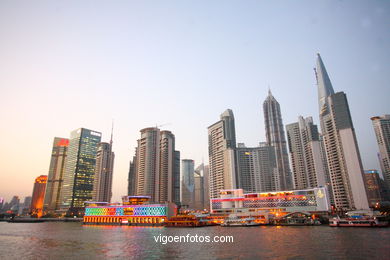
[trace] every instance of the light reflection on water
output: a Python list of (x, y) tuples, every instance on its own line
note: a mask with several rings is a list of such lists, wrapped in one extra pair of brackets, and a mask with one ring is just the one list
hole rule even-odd
[[(40, 258), (45, 259), (49, 258), (54, 259), (60, 258), (75, 259), (117, 258), (136, 259), (146, 258), (151, 259), (181, 258), (188, 259), (252, 259), (256, 258), (269, 259), (389, 259), (390, 245), (390, 228), (332, 228), (324, 226), (314, 227), (275, 227), (267, 226), (243, 228), (239, 227), (232, 228), (220, 227), (186, 228), (142, 227), (87, 225), (83, 226), (79, 223), (8, 223), (0, 222), (0, 259)], [(234, 243), (168, 243), (164, 245), (160, 243), (156, 243), (153, 236), (163, 235), (180, 236), (193, 235), (204, 236), (229, 235), (234, 237)]]

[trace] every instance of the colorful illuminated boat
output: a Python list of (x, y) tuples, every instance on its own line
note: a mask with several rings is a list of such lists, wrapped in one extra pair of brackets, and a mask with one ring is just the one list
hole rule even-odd
[(123, 204), (112, 204), (97, 202), (86, 202), (85, 215), (83, 219), (84, 224), (122, 225), (147, 226), (163, 226), (168, 219), (176, 214), (176, 206), (174, 203), (156, 204), (147, 204), (150, 198), (147, 196), (124, 196), (122, 198)]

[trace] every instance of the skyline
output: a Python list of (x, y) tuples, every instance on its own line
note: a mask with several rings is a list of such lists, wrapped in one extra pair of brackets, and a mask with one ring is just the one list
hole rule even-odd
[[(207, 129), (223, 111), (229, 108), (234, 111), (237, 141), (250, 147), (266, 140), (262, 104), (267, 94), (269, 84), (273, 94), (280, 104), (284, 126), (295, 121), (298, 116), (312, 116), (315, 124), (319, 125), (316, 81), (314, 72), (316, 52), (321, 53), (335, 91), (344, 91), (347, 95), (365, 171), (372, 168), (380, 170), (376, 154), (378, 150), (370, 117), (389, 114), (389, 94), (386, 72), (390, 70), (389, 31), (389, 3), (344, 2), (318, 3), (304, 2), (298, 6), (291, 3), (262, 3), (250, 2), (239, 4), (227, 1), (212, 3), (135, 4), (107, 5), (97, 1), (94, 5), (83, 3), (47, 3), (43, 5), (0, 3), (0, 35), (7, 40), (0, 42), (0, 86), (2, 93), (0, 109), (1, 130), (0, 175), (2, 179), (0, 186), (0, 196), (9, 201), (14, 194), (23, 198), (32, 194), (33, 182), (38, 175), (48, 175), (52, 141), (55, 136), (68, 138), (72, 130), (82, 127), (102, 132), (102, 141), (108, 141), (111, 127), (111, 119), (115, 120), (113, 150), (116, 154), (113, 179), (113, 201), (119, 201), (121, 195), (126, 195), (129, 162), (133, 155), (140, 130), (147, 127), (169, 123), (161, 129), (173, 132), (176, 138), (176, 149), (180, 151), (182, 159), (193, 159), (197, 165), (208, 161), (207, 144)], [(279, 7), (287, 7), (285, 12)]]

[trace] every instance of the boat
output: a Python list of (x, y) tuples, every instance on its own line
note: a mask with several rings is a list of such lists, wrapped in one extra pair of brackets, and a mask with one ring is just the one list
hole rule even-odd
[(196, 216), (192, 215), (176, 215), (178, 216), (174, 216), (168, 219), (165, 224), (166, 227), (200, 227), (208, 225), (206, 224), (208, 223), (199, 220)]
[(44, 222), (44, 220), (39, 218), (22, 218), (16, 217), (14, 218), (8, 219), (7, 222), (10, 223), (39, 223)]
[(226, 219), (225, 220), (221, 225), (221, 226), (226, 227), (241, 227), (258, 226), (262, 224), (257, 222), (256, 223), (255, 218), (251, 217), (243, 218), (234, 217), (230, 217)]
[(389, 224), (385, 217), (381, 216), (372, 216), (374, 217), (354, 218), (350, 217), (348, 218), (334, 218), (329, 222), (329, 226), (334, 227), (385, 227)]

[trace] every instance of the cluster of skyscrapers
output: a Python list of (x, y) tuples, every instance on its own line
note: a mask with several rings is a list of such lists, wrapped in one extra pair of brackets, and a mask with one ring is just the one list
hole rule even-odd
[[(298, 116), (298, 122), (286, 125), (287, 142), (279, 104), (270, 91), (263, 105), (264, 118), (266, 133), (266, 142), (262, 142), (258, 147), (247, 147), (243, 144), (236, 144), (234, 117), (233, 112), (229, 109), (222, 113), (219, 121), (208, 127), (210, 171), (210, 198), (218, 198), (220, 190), (235, 189), (242, 189), (248, 193), (255, 192), (278, 191), (319, 187), (327, 187), (331, 203), (337, 210), (368, 209), (370, 196), (367, 186), (367, 178), (364, 174), (359, 149), (345, 92), (334, 92), (332, 85), (320, 55), (318, 53), (315, 73), (318, 88), (319, 114), (321, 129), (321, 134), (313, 121), (312, 117), (305, 118)], [(390, 185), (389, 167), (390, 135), (390, 116), (372, 117), (380, 149), (380, 158), (382, 171), (386, 182)], [(289, 153), (291, 161), (292, 171), (290, 170)]]
[(158, 203), (173, 202), (179, 205), (185, 205), (192, 208), (198, 207), (198, 209), (204, 209), (206, 197), (203, 165), (195, 171), (194, 166), (194, 161), (188, 159), (182, 160), (182, 167), (180, 172), (180, 152), (175, 150), (175, 137), (173, 133), (167, 130), (162, 131), (157, 127), (151, 127), (140, 130), (141, 137), (138, 139), (134, 157), (130, 163), (128, 182), (128, 196), (149, 196), (151, 202)]
[[(101, 133), (96, 131), (81, 128), (71, 132), (69, 139), (57, 137), (54, 138), (48, 176), (39, 176), (35, 182), (32, 199), (31, 210), (31, 214), (39, 217), (43, 215), (64, 215), (76, 216), (80, 215), (84, 208), (84, 202), (93, 200), (97, 201), (110, 202), (112, 195), (112, 180), (114, 160), (114, 154), (112, 150), (112, 135), (109, 143), (101, 142)], [(37, 180), (45, 178), (45, 182), (41, 181), (41, 186), (37, 187)]]
[[(282, 119), (280, 105), (270, 91), (263, 104), (266, 140), (255, 147), (246, 147), (244, 143), (236, 143), (235, 123), (233, 111), (228, 109), (220, 115), (220, 120), (208, 127), (209, 166), (202, 163), (197, 167), (192, 159), (180, 159), (180, 152), (175, 149), (175, 137), (172, 132), (153, 127), (141, 129), (134, 156), (130, 163), (128, 182), (128, 196), (149, 196), (152, 203), (172, 202), (187, 208), (201, 210), (209, 207), (210, 199), (219, 198), (221, 190), (242, 189), (246, 193), (299, 190), (320, 187), (326, 187), (330, 201), (336, 210), (367, 209), (382, 200), (389, 200), (390, 174), (390, 115), (371, 117), (379, 147), (379, 159), (384, 180), (380, 178), (377, 170), (363, 171), (358, 145), (346, 95), (343, 91), (335, 93), (329, 77), (319, 53), (315, 73), (318, 89), (320, 131), (311, 117), (299, 116), (297, 122), (287, 124), (285, 129)], [(101, 132), (81, 128), (71, 132), (69, 139), (56, 137), (54, 139), (48, 176), (38, 176), (35, 181), (32, 198), (26, 198), (22, 211), (28, 209), (31, 215), (56, 214), (76, 216), (82, 214), (86, 201), (111, 202), (114, 159), (112, 136), (109, 143), (101, 142)], [(20, 203), (16, 195), (9, 204), (0, 199), (0, 208), (10, 210)]]

